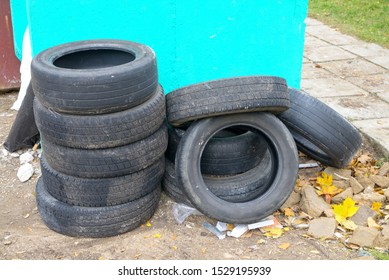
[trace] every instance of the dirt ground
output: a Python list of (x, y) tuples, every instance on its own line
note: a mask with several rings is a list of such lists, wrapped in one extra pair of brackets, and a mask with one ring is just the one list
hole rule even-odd
[[(271, 239), (259, 234), (237, 239), (230, 236), (220, 241), (203, 227), (203, 221), (209, 221), (212, 225), (217, 223), (203, 216), (191, 216), (181, 226), (175, 221), (172, 211), (173, 201), (163, 194), (158, 209), (152, 219), (150, 227), (144, 225), (130, 232), (114, 237), (97, 239), (68, 237), (57, 233), (47, 228), (40, 218), (35, 201), (35, 186), (40, 173), (34, 175), (30, 180), (24, 183), (20, 182), (16, 175), (19, 165), (19, 158), (1, 158), (0, 165), (0, 259), (89, 259), (112, 259), (119, 260), (128, 259), (161, 260), (173, 259), (194, 260), (254, 259), (277, 260), (346, 260), (358, 258), (358, 251), (348, 249), (341, 243), (336, 240), (329, 240), (323, 241), (302, 236), (307, 232), (303, 229), (292, 229), (276, 239)], [(4, 143), (17, 112), (9, 109), (17, 97), (17, 92), (0, 94), (0, 143)], [(290, 247), (285, 250), (277, 247), (283, 243), (289, 243)], [(38, 169), (39, 163), (37, 158), (33, 164)], [(320, 170), (309, 170), (314, 173)]]

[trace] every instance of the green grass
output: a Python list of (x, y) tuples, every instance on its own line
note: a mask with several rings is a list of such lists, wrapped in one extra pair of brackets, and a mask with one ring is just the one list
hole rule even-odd
[(389, 48), (389, 0), (309, 0), (309, 16), (318, 20), (330, 26), (338, 28), (339, 31), (356, 37), (362, 40), (375, 43), (387, 48)]
[(371, 249), (371, 253), (374, 258), (378, 260), (389, 260), (389, 253), (381, 252), (377, 250), (373, 249), (372, 251)]

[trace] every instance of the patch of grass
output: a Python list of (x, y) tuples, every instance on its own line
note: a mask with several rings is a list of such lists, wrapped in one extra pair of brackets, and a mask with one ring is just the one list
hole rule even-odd
[(389, 0), (309, 0), (309, 16), (317, 19), (328, 25), (338, 28), (341, 32), (352, 35), (368, 42), (373, 42), (389, 49)]
[(374, 258), (378, 260), (389, 260), (389, 253), (385, 252), (382, 252), (374, 249), (370, 251), (372, 252), (371, 253)]

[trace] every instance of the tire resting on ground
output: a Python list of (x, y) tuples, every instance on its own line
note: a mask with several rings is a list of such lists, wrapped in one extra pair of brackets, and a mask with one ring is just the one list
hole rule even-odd
[[(252, 113), (248, 114), (240, 114), (223, 116), (205, 119), (194, 122), (189, 128), (183, 137), (178, 147), (176, 158), (176, 170), (178, 183), (182, 185), (183, 189), (191, 203), (204, 214), (217, 220), (229, 223), (247, 224), (256, 222), (273, 213), (281, 206), (290, 195), (294, 188), (298, 172), (298, 158), (297, 149), (292, 136), (284, 124), (272, 114), (264, 113)], [(202, 178), (200, 167), (200, 162), (201, 154), (208, 141), (216, 131), (231, 126), (236, 126), (239, 125), (249, 126), (258, 130), (264, 135), (268, 142), (271, 155), (272, 165), (272, 177), (267, 185), (265, 190), (261, 195), (254, 199), (246, 202), (236, 203), (228, 202), (218, 197), (207, 187)]]
[(31, 66), (32, 86), (36, 96), (44, 106), (55, 111), (73, 114), (100, 114), (125, 110), (142, 103), (150, 97), (158, 85), (157, 66), (155, 54), (153, 50), (144, 45), (132, 42), (119, 40), (85, 40), (60, 45), (41, 51), (32, 61)]
[(225, 79), (210, 81), (193, 85), (178, 89), (166, 95), (168, 121), (174, 126), (179, 126), (187, 122), (203, 118), (222, 115), (247, 112), (262, 111), (281, 112), (287, 110), (290, 104), (286, 81), (282, 78), (269, 76), (250, 76), (248, 77), (242, 77)]
[(151, 192), (156, 188), (160, 186), (165, 168), (165, 160), (163, 156), (153, 164), (146, 168), (134, 173), (128, 175), (110, 178), (98, 178), (94, 179), (82, 178), (66, 175), (55, 170), (49, 166), (44, 156), (42, 156), (40, 161), (41, 165), (42, 175), (43, 182), (47, 191), (56, 199), (70, 205), (86, 207), (101, 207), (112, 206), (126, 203), (140, 198)]
[[(210, 140), (202, 155), (201, 164), (201, 169), (203, 174), (216, 175), (231, 175), (245, 172), (253, 168), (259, 164), (267, 149), (267, 145), (262, 136), (252, 132), (246, 131), (241, 134), (237, 134), (227, 131), (220, 131)], [(174, 162), (177, 147), (185, 131), (180, 129), (174, 128), (168, 125), (169, 139), (168, 146), (166, 154), (170, 161)]]
[(151, 98), (139, 105), (130, 109), (114, 113), (98, 115), (72, 115), (56, 112), (48, 109), (43, 106), (38, 99), (34, 99), (34, 113), (37, 125), (40, 132), (46, 140), (59, 145), (76, 148), (89, 149), (107, 148), (125, 145), (147, 137), (153, 133), (161, 126), (164, 121), (166, 112), (165, 103), (165, 98), (161, 87), (158, 87)]
[(128, 145), (113, 148), (90, 150), (70, 148), (58, 145), (50, 142), (43, 139), (42, 144), (43, 153), (49, 165), (54, 169), (62, 173), (73, 176), (84, 178), (107, 178), (127, 175), (136, 172), (145, 168), (157, 161), (165, 153), (167, 146), (167, 126), (165, 122), (157, 131), (148, 137)]
[[(259, 164), (252, 169), (241, 174), (228, 176), (217, 176), (203, 175), (204, 182), (213, 194), (224, 200), (231, 202), (243, 202), (251, 200), (262, 194), (266, 189), (266, 185), (272, 176), (271, 169), (270, 153), (268, 152), (263, 155), (263, 158)], [(181, 186), (177, 181), (177, 177), (174, 163), (173, 163), (166, 159), (166, 168), (163, 180), (163, 186), (165, 191), (171, 198), (177, 202), (192, 205)]]
[(48, 193), (43, 183), (42, 177), (40, 178), (36, 186), (36, 198), (39, 214), (46, 225), (51, 229), (62, 234), (75, 237), (89, 237), (96, 238), (113, 236), (133, 230), (150, 219), (153, 215), (159, 203), (161, 188), (159, 187), (150, 193), (137, 200), (115, 206), (103, 207), (82, 207), (69, 205), (57, 200)]
[(292, 134), (300, 151), (324, 164), (338, 168), (345, 167), (351, 160), (361, 146), (362, 140), (358, 130), (342, 116), (334, 110), (316, 98), (292, 88), (289, 89), (291, 104), (291, 108), (278, 116), (281, 120), (288, 128)]

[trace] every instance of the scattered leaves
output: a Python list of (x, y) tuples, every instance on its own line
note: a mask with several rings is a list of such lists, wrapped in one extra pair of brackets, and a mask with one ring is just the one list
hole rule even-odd
[(147, 221), (146, 224), (147, 227), (151, 227), (152, 226), (150, 221)]
[(328, 174), (324, 172), (322, 172), (321, 177), (317, 177), (316, 181), (320, 189), (316, 191), (319, 196), (324, 195), (327, 203), (330, 203), (331, 197), (343, 191), (342, 189), (339, 189), (333, 185), (333, 176)]
[(279, 245), (278, 248), (285, 250), (289, 248), (290, 247), (290, 243), (283, 243)]
[(357, 227), (356, 226), (353, 222), (347, 220), (347, 218), (351, 217), (358, 211), (359, 207), (360, 206), (355, 206), (355, 201), (354, 201), (349, 197), (347, 197), (341, 204), (333, 205), (332, 204), (334, 215), (335, 213), (335, 218), (339, 224), (343, 225), (344, 227), (348, 229), (353, 230)]

